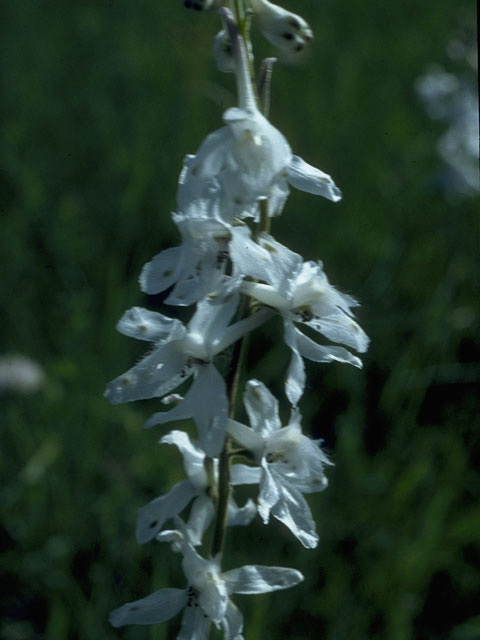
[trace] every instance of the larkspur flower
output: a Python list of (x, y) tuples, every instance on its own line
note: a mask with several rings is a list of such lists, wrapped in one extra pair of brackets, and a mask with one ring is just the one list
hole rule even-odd
[[(166, 521), (176, 517), (192, 501), (189, 519), (186, 525), (188, 536), (193, 546), (201, 544), (202, 536), (212, 519), (214, 512), (214, 506), (209, 491), (209, 481), (205, 468), (205, 452), (192, 442), (186, 433), (182, 431), (174, 430), (160, 439), (160, 443), (175, 445), (179, 450), (183, 458), (183, 463), (187, 478), (174, 485), (167, 494), (157, 497), (141, 508), (138, 513), (136, 533), (137, 541), (143, 544), (153, 539), (162, 529)], [(254, 503), (249, 499), (244, 507), (239, 508), (236, 504), (232, 497), (229, 503), (227, 525), (248, 525), (256, 514), (256, 509)], [(234, 479), (236, 473), (234, 464), (232, 470), (232, 484), (236, 484)]]
[(269, 215), (278, 215), (282, 209), (289, 192), (289, 184), (307, 192), (321, 195), (335, 202), (341, 198), (341, 194), (330, 176), (304, 162), (301, 158), (293, 155), (286, 139), (267, 119), (258, 109), (251, 81), (244, 44), (230, 11), (223, 7), (222, 12), (231, 40), (236, 64), (235, 68), (238, 92), (238, 107), (228, 109), (224, 115), (225, 126), (207, 137), (195, 155), (186, 156), (180, 177), (177, 195), (178, 211), (188, 216), (199, 201), (210, 203), (212, 217), (219, 216), (223, 222), (232, 222), (235, 217), (251, 217), (258, 219), (259, 201), (269, 199)]
[(182, 547), (183, 559), (182, 566), (187, 582), (187, 587), (183, 589), (161, 589), (140, 600), (128, 603), (110, 613), (110, 621), (113, 626), (118, 627), (130, 624), (153, 624), (167, 621), (183, 611), (181, 627), (177, 640), (206, 640), (210, 620), (219, 628), (223, 628), (224, 640), (242, 640), (243, 616), (229, 597), (233, 594), (260, 594), (288, 588), (294, 586), (303, 580), (302, 574), (294, 569), (279, 567), (270, 567), (255, 565), (248, 565), (221, 573), (219, 558), (207, 559), (201, 557), (184, 537)]
[[(244, 396), (244, 402), (251, 426), (250, 428), (234, 420), (229, 420), (227, 430), (232, 437), (243, 446), (252, 451), (260, 468), (257, 478), (260, 484), (258, 503), (259, 514), (266, 524), (271, 515), (286, 525), (303, 545), (308, 548), (317, 547), (318, 539), (315, 525), (309, 508), (302, 494), (322, 491), (328, 484), (324, 472), (324, 465), (331, 464), (319, 446), (319, 442), (310, 439), (302, 433), (300, 421), (301, 417), (299, 411), (294, 408), (288, 426), (282, 427), (278, 410), (278, 402), (265, 385), (257, 380), (250, 380), (247, 384)], [(238, 474), (245, 484), (255, 482), (255, 469), (243, 465), (243, 470), (238, 469)]]
[[(307, 326), (334, 342), (344, 344), (362, 353), (368, 349), (369, 339), (352, 316), (351, 308), (359, 305), (352, 297), (336, 290), (329, 282), (323, 270), (322, 263), (309, 262), (297, 263), (296, 269), (292, 272), (288, 287), (280, 288), (275, 286), (272, 276), (266, 271), (265, 279), (271, 284), (243, 281), (242, 291), (262, 303), (276, 310), (283, 317), (285, 342), (293, 352), (286, 378), (286, 395), (293, 405), (297, 404), (303, 392), (305, 384), (305, 372), (303, 357), (317, 362), (330, 362), (335, 361), (347, 363), (362, 368), (361, 360), (346, 349), (335, 345), (320, 345), (300, 331), (295, 325), (299, 323)], [(286, 247), (282, 250), (280, 245), (277, 249), (280, 261), (283, 255), (290, 257), (291, 252)]]
[(226, 258), (228, 254), (229, 225), (222, 223), (217, 219), (213, 219), (205, 213), (205, 203), (198, 202), (191, 208), (189, 216), (179, 213), (173, 213), (173, 219), (181, 233), (183, 242), (180, 246), (167, 249), (158, 254), (144, 266), (140, 278), (141, 290), (149, 294), (161, 293), (174, 284), (173, 290), (165, 300), (167, 304), (187, 306), (200, 300), (220, 287), (225, 271)]
[(165, 396), (190, 377), (194, 376), (194, 382), (181, 402), (171, 410), (157, 413), (146, 423), (147, 427), (173, 420), (193, 418), (197, 426), (201, 446), (208, 455), (214, 457), (222, 450), (225, 435), (224, 431), (227, 417), (228, 403), (225, 382), (213, 363), (213, 358), (248, 332), (263, 322), (268, 316), (261, 311), (245, 319), (229, 325), (238, 304), (238, 295), (234, 294), (221, 301), (204, 300), (197, 305), (197, 309), (188, 325), (158, 313), (135, 307), (126, 312), (116, 327), (121, 333), (138, 339), (154, 342), (155, 348), (136, 365), (108, 384), (105, 396), (114, 404), (136, 400)]

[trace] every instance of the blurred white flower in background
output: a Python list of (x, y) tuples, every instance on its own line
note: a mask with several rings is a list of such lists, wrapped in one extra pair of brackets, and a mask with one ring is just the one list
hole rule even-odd
[(440, 65), (433, 65), (428, 72), (416, 80), (415, 87), (426, 107), (429, 116), (433, 119), (446, 121), (447, 125), (446, 132), (438, 139), (437, 150), (447, 169), (444, 176), (443, 185), (447, 194), (463, 197), (477, 195), (480, 191), (479, 166), (479, 107), (477, 87), (478, 61), (476, 47), (466, 33), (459, 37), (452, 38), (447, 45), (446, 50), (448, 57), (458, 69), (457, 73), (448, 72)]
[(7, 393), (11, 392), (15, 393), (30, 394), (37, 392), (43, 387), (46, 378), (42, 367), (36, 362), (27, 356), (18, 354), (8, 354), (0, 357), (0, 393)]

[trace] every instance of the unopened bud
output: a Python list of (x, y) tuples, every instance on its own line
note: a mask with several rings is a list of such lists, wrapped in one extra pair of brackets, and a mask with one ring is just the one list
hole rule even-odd
[(219, 0), (184, 0), (184, 5), (186, 8), (190, 8), (197, 11), (207, 10), (213, 8), (219, 7)]
[(250, 0), (256, 16), (259, 28), (265, 37), (274, 45), (280, 49), (288, 53), (298, 55), (310, 43), (313, 38), (313, 34), (308, 24), (303, 18), (272, 3), (267, 0)]

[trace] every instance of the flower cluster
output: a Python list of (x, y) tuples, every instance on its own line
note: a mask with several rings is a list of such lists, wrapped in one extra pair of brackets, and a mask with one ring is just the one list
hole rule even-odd
[[(235, 72), (239, 105), (224, 112), (224, 127), (208, 135), (195, 154), (186, 156), (178, 183), (177, 210), (172, 216), (183, 242), (156, 255), (143, 269), (139, 280), (143, 291), (152, 294), (168, 291), (166, 304), (194, 308), (187, 323), (137, 306), (125, 312), (117, 327), (125, 335), (152, 343), (154, 347), (135, 366), (108, 384), (106, 395), (112, 404), (157, 397), (172, 408), (155, 413), (146, 423), (147, 427), (191, 418), (197, 427), (193, 441), (184, 431), (173, 430), (159, 441), (177, 447), (183, 459), (186, 479), (138, 510), (137, 542), (166, 541), (182, 554), (186, 585), (185, 589), (162, 589), (111, 612), (113, 626), (158, 623), (169, 619), (184, 610), (179, 640), (207, 639), (210, 622), (223, 629), (225, 640), (241, 640), (244, 619), (229, 597), (234, 593), (253, 594), (288, 588), (304, 579), (295, 569), (249, 565), (226, 571), (222, 570), (222, 542), (227, 526), (247, 526), (257, 514), (266, 524), (273, 515), (308, 549), (319, 543), (315, 525), (304, 494), (320, 491), (328, 485), (324, 470), (330, 463), (319, 444), (302, 432), (299, 404), (305, 388), (304, 358), (318, 362), (345, 362), (361, 368), (361, 360), (348, 349), (363, 353), (369, 340), (353, 318), (354, 299), (337, 291), (329, 282), (320, 262), (305, 261), (269, 234), (270, 219), (282, 213), (291, 186), (336, 202), (342, 196), (331, 177), (293, 154), (287, 141), (261, 111), (250, 73), (252, 58), (245, 30), (248, 19), (222, 7), (222, 41), (227, 42), (228, 69)], [(285, 395), (291, 407), (290, 421), (283, 427), (279, 417), (279, 402), (263, 383), (253, 378), (246, 383), (244, 402), (250, 426), (237, 422), (233, 412), (241, 350), (237, 347), (248, 333), (277, 317), (283, 322), (285, 343), (292, 353), (285, 379)], [(247, 7), (256, 17), (261, 30), (273, 44), (301, 48), (313, 37), (306, 21), (265, 0), (250, 0)], [(236, 485), (258, 485), (258, 498), (239, 508), (229, 490)], [(198, 10), (222, 4), (211, 0), (184, 4)], [(225, 377), (219, 360), (231, 355), (231, 363)], [(201, 556), (196, 547), (204, 547), (210, 531), (211, 548)], [(320, 342), (303, 332), (302, 327), (325, 339)], [(230, 464), (233, 457), (242, 453), (244, 463)], [(179, 516), (188, 508), (188, 517), (184, 523)], [(172, 520), (175, 529), (164, 528)]]

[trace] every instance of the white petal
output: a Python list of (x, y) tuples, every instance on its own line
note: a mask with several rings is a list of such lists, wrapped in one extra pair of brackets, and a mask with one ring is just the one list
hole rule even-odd
[(199, 596), (198, 600), (200, 606), (217, 627), (221, 624), (226, 612), (228, 604), (228, 594), (226, 584), (219, 574), (212, 573), (204, 581), (199, 591)]
[(277, 519), (287, 526), (302, 544), (307, 548), (315, 548), (318, 543), (318, 537), (313, 519), (309, 508), (302, 494), (291, 486), (281, 485), (281, 497), (271, 509), (271, 514)]
[(155, 342), (166, 339), (172, 336), (172, 330), (178, 339), (186, 332), (181, 322), (159, 313), (150, 311), (146, 309), (138, 307), (133, 307), (124, 313), (117, 325), (117, 330), (123, 334), (138, 339)]
[(225, 616), (222, 622), (224, 629), (224, 640), (243, 640), (243, 636), (241, 634), (243, 630), (243, 615), (230, 599), (229, 599)]
[(199, 546), (202, 542), (203, 535), (212, 520), (214, 513), (214, 509), (212, 501), (207, 495), (202, 494), (193, 502), (191, 508), (187, 525), (188, 534), (190, 541), (193, 546)]
[(229, 571), (222, 575), (225, 580), (230, 593), (247, 594), (257, 594), (271, 592), (288, 588), (296, 585), (304, 579), (303, 575), (297, 570), (283, 567), (273, 567), (257, 565), (247, 565), (240, 568)]
[(182, 401), (170, 411), (156, 413), (148, 420), (145, 426), (150, 427), (157, 424), (162, 424), (174, 420), (182, 420), (192, 417), (197, 425), (200, 444), (204, 452), (211, 457), (217, 456), (223, 447), (228, 410), (228, 402), (224, 380), (212, 364), (197, 365), (198, 373), (197, 377)]
[(112, 626), (117, 627), (129, 624), (153, 624), (163, 622), (170, 619), (179, 613), (184, 608), (187, 603), (187, 594), (185, 589), (161, 589), (140, 600), (128, 603), (110, 613), (109, 619)]
[(303, 262), (301, 256), (291, 251), (279, 243), (269, 234), (263, 233), (259, 234), (256, 241), (251, 240), (251, 230), (247, 227), (234, 227), (229, 245), (230, 256), (234, 266), (234, 272), (259, 280), (266, 282), (285, 295), (293, 276), (298, 270)]
[(257, 433), (251, 428), (244, 425), (230, 418), (227, 423), (227, 431), (239, 444), (248, 449), (261, 456), (264, 445), (264, 440), (262, 436)]
[(226, 386), (224, 379), (212, 363), (201, 367), (197, 381), (197, 409), (193, 417), (196, 423), (201, 446), (209, 457), (215, 457), (219, 454), (223, 447), (228, 416), (228, 402)]
[(247, 484), (255, 484), (259, 483), (261, 474), (261, 469), (258, 467), (251, 467), (246, 465), (240, 464), (236, 464), (231, 466), (231, 476), (230, 481), (233, 486)]
[(299, 157), (294, 155), (292, 157), (288, 171), (288, 182), (294, 187), (305, 192), (322, 196), (334, 202), (339, 201), (342, 197), (341, 191), (335, 184), (331, 176), (312, 166)]
[(304, 364), (297, 347), (297, 334), (292, 323), (285, 319), (284, 325), (285, 331), (285, 341), (292, 351), (292, 355), (287, 372), (285, 383), (285, 391), (288, 398), (292, 405), (297, 405), (303, 393), (305, 385), (306, 377)]
[(353, 348), (362, 353), (367, 351), (369, 343), (369, 339), (365, 333), (357, 323), (351, 317), (342, 313), (338, 313), (331, 316), (316, 318), (304, 323), (319, 332), (332, 341), (341, 343)]
[(193, 606), (186, 606), (182, 618), (181, 628), (176, 640), (207, 640), (209, 627), (210, 622), (208, 618), (200, 607), (198, 607)]
[(257, 509), (255, 503), (250, 499), (248, 499), (247, 503), (240, 509), (232, 498), (229, 502), (227, 524), (229, 526), (245, 526), (249, 525), (257, 513)]
[(160, 439), (160, 443), (173, 444), (178, 448), (182, 455), (184, 462), (185, 471), (190, 481), (195, 487), (204, 488), (207, 486), (207, 475), (204, 467), (205, 453), (199, 448), (192, 443), (189, 437), (184, 431), (174, 430)]
[(298, 350), (302, 356), (316, 362), (331, 362), (335, 361), (352, 364), (358, 368), (362, 368), (362, 364), (361, 360), (342, 347), (327, 345), (320, 345), (309, 338), (295, 328), (296, 342)]
[(184, 264), (184, 259), (188, 257), (181, 246), (169, 248), (156, 255), (151, 261), (145, 264), (142, 270), (139, 281), (141, 290), (148, 294), (156, 294), (163, 291), (175, 283)]
[(179, 280), (173, 290), (165, 300), (165, 304), (181, 306), (189, 306), (207, 296), (210, 292), (215, 291), (222, 285), (225, 268), (225, 263), (218, 264), (218, 250), (216, 252), (205, 256), (193, 263), (191, 271), (184, 278)]
[(187, 479), (176, 484), (167, 494), (155, 498), (146, 505), (139, 509), (137, 518), (136, 537), (139, 544), (143, 544), (154, 538), (161, 529), (167, 520), (179, 514), (196, 494), (198, 490)]
[(241, 292), (252, 297), (266, 305), (280, 311), (289, 309), (289, 302), (278, 292), (270, 285), (260, 283), (256, 283), (248, 281), (243, 281), (241, 288)]
[(271, 473), (265, 460), (262, 464), (262, 470), (263, 472), (260, 487), (260, 491), (258, 499), (258, 511), (265, 524), (269, 521), (270, 512), (281, 496), (281, 488), (274, 477)]
[(151, 353), (145, 357), (136, 365), (123, 374), (112, 381), (107, 386), (105, 396), (112, 404), (116, 404), (135, 400), (159, 397), (168, 393), (175, 388), (191, 374), (191, 370), (186, 365), (186, 359), (181, 350), (181, 340), (162, 344)]
[[(221, 302), (213, 300), (205, 300), (198, 303), (196, 311), (191, 320), (188, 326), (188, 332), (189, 340), (193, 342), (197, 340), (199, 344), (203, 344), (205, 353), (207, 357), (206, 359), (210, 359), (225, 347), (220, 348), (216, 347), (224, 335), (227, 327), (237, 308), (239, 300), (239, 294), (233, 294)], [(202, 357), (201, 352), (198, 356), (192, 352), (192, 356)]]
[(219, 353), (239, 339), (246, 335), (246, 334), (262, 325), (267, 320), (272, 316), (270, 310), (263, 309), (227, 327), (223, 335), (215, 346), (215, 354)]
[(252, 379), (247, 382), (244, 397), (244, 404), (249, 417), (250, 424), (253, 430), (264, 438), (274, 431), (281, 429), (281, 423), (279, 417), (278, 401), (264, 384), (256, 379)]

